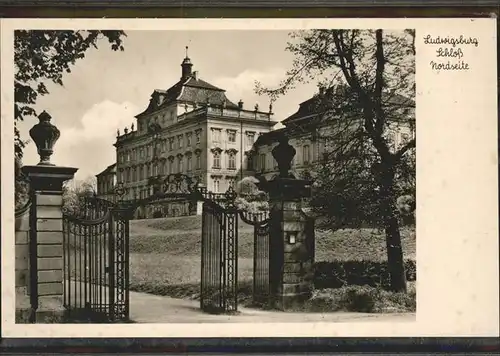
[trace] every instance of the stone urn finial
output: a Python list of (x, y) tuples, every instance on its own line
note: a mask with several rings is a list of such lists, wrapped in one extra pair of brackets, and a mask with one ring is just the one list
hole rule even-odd
[(289, 178), (291, 177), (289, 172), (291, 168), (291, 163), (296, 153), (295, 148), (289, 144), (288, 139), (284, 134), (280, 134), (278, 138), (279, 143), (272, 151), (272, 155), (276, 161), (278, 165), (279, 173), (279, 177), (284, 178)]
[(48, 165), (53, 166), (54, 164), (50, 163), (50, 157), (53, 153), (53, 148), (60, 136), (60, 132), (57, 127), (50, 123), (51, 117), (45, 110), (38, 117), (39, 121), (40, 122), (33, 126), (29, 132), (30, 136), (36, 144), (39, 156), (40, 156), (40, 161), (37, 165)]

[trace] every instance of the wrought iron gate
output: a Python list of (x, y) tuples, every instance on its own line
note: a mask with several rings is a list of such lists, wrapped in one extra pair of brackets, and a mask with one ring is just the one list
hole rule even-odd
[(70, 316), (77, 319), (82, 318), (95, 322), (127, 321), (129, 317), (129, 270), (128, 249), (129, 221), (123, 209), (119, 209), (106, 200), (95, 198), (87, 198), (82, 201), (78, 211), (73, 214), (64, 215), (63, 221), (64, 251), (63, 259), (64, 263), (64, 304)]
[(269, 213), (267, 212), (252, 213), (240, 211), (240, 216), (245, 223), (253, 225), (254, 229), (253, 271), (253, 304), (262, 306), (267, 304), (269, 296), (269, 285), (270, 281), (269, 276), (269, 246), (270, 242), (269, 225)]
[(223, 203), (208, 199), (204, 201), (202, 216), (202, 248), (201, 271), (201, 295), (200, 299), (201, 309), (206, 312), (213, 313), (225, 313), (237, 311), (237, 286), (238, 264), (237, 251), (238, 243), (237, 239), (238, 233), (238, 211), (230, 204), (224, 206)]

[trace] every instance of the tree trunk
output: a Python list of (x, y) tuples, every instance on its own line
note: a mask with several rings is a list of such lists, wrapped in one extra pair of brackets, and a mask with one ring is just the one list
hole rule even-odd
[(385, 218), (385, 224), (386, 240), (388, 260), (388, 266), (390, 278), (390, 287), (393, 292), (407, 292), (405, 269), (401, 241), (401, 237), (398, 222), (396, 216)]
[(405, 270), (399, 225), (398, 219), (396, 215), (395, 199), (393, 190), (394, 180), (394, 174), (393, 165), (386, 164), (382, 165), (381, 180), (381, 210), (386, 236), (386, 242), (388, 262), (388, 267), (390, 279), (390, 289), (395, 292), (405, 292), (407, 291)]

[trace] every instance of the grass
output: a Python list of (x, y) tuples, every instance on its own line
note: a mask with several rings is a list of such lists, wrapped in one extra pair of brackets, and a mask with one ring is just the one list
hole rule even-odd
[[(130, 252), (130, 290), (180, 298), (199, 299), (201, 272), (201, 216), (196, 216), (140, 220), (131, 221), (129, 246)], [(386, 259), (385, 234), (377, 229), (345, 229), (334, 232), (316, 231), (316, 261), (351, 260), (360, 259), (382, 261)], [(238, 261), (238, 287), (240, 304), (250, 304), (252, 289), (251, 283), (253, 270), (253, 227), (239, 220)], [(352, 299), (356, 293), (344, 288), (315, 291), (312, 299), (303, 307), (310, 311), (320, 311), (325, 308), (331, 311), (334, 305), (345, 310), (352, 308), (345, 300)], [(415, 231), (404, 227), (401, 232), (403, 249), (406, 259), (415, 258)], [(361, 294), (382, 300), (405, 299), (400, 296), (390, 296), (389, 292), (382, 291), (368, 287), (357, 287)], [(375, 311), (384, 310), (378, 304), (371, 308)], [(401, 309), (402, 303), (395, 309)], [(409, 299), (413, 294), (408, 293)]]

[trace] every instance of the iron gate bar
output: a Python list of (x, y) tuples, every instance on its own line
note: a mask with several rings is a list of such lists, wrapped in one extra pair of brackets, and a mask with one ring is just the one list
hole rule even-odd
[(65, 214), (63, 219), (64, 304), (70, 315), (77, 312), (86, 312), (88, 317), (103, 319), (110, 321), (121, 321), (128, 320), (130, 310), (129, 305), (129, 247), (128, 243), (129, 229), (129, 220), (127, 216), (117, 209), (113, 203), (96, 198), (82, 200), (76, 215), (72, 216)]

